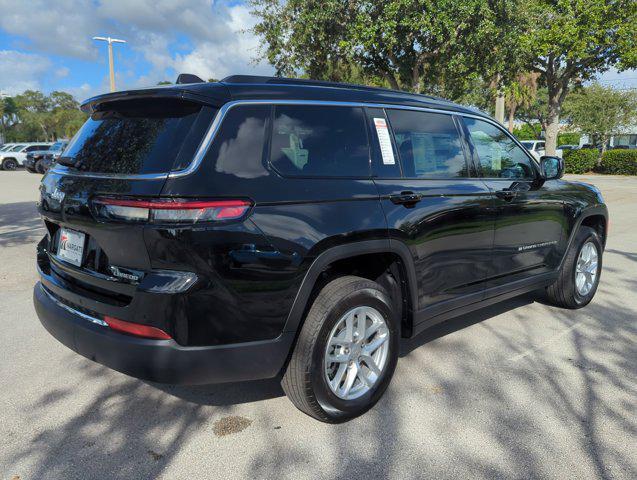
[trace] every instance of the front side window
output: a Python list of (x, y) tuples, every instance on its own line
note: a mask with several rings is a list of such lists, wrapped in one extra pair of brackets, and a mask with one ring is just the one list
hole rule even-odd
[(370, 177), (369, 155), (369, 149), (365, 123), (362, 109), (357, 107), (347, 107), (304, 105), (275, 105), (270, 161), (273, 166), (280, 174), (288, 176), (345, 177)]
[(535, 173), (529, 157), (504, 131), (487, 122), (472, 118), (463, 118), (478, 154), (483, 177), (490, 178), (535, 178)]
[(407, 110), (390, 110), (387, 113), (393, 132), (403, 169), (404, 176), (408, 178), (443, 178), (468, 177), (468, 171), (460, 137), (451, 115)]
[(25, 146), (23, 145), (17, 145), (10, 149), (11, 152), (17, 152), (22, 150)]

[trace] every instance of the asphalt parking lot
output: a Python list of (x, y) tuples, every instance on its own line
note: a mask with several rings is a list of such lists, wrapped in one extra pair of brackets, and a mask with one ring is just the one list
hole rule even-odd
[(84, 359), (55, 341), (38, 323), (30, 297), (35, 280), (34, 245), (44, 233), (34, 207), (40, 177), (21, 171), (0, 174), (0, 479), (28, 479), (187, 478), (406, 478), (637, 478), (637, 209), (637, 177), (571, 177), (597, 184), (611, 209), (611, 228), (600, 286), (594, 302), (580, 311), (568, 311), (544, 305), (539, 297), (530, 294), (445, 323), (407, 344), (387, 394), (371, 412), (347, 424), (332, 426), (316, 422), (293, 408), (275, 381), (190, 388), (156, 385), (130, 378)]

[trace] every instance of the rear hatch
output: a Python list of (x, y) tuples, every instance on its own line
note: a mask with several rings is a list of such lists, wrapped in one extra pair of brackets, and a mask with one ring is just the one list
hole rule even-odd
[(131, 302), (137, 284), (145, 271), (150, 270), (150, 262), (144, 240), (145, 222), (111, 222), (102, 215), (98, 199), (113, 198), (158, 199), (169, 173), (184, 169), (190, 164), (217, 112), (214, 105), (175, 95), (163, 97), (150, 93), (135, 97), (107, 96), (88, 105), (90, 117), (71, 141), (54, 166), (42, 181), (39, 209), (47, 228), (48, 235), (39, 246), (38, 265), (50, 282), (42, 282), (66, 301), (88, 306), (84, 299), (96, 301), (104, 307), (125, 307)]

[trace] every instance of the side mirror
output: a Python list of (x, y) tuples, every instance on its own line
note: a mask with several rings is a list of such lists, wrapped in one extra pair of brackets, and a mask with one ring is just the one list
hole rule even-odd
[(559, 157), (555, 156), (542, 156), (540, 159), (540, 163), (542, 175), (544, 180), (558, 179), (562, 177), (564, 173), (565, 168), (563, 159)]

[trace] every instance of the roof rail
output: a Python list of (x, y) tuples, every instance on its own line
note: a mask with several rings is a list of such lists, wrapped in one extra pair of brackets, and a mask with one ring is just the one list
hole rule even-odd
[[(258, 76), (250, 75), (231, 75), (220, 80), (221, 83), (244, 84), (267, 84), (290, 85), (296, 85), (319, 86), (335, 88), (342, 88), (375, 91), (397, 92), (396, 90), (379, 87), (375, 87), (357, 84), (346, 83), (318, 80), (281, 77)], [(449, 101), (442, 98), (430, 95), (416, 94), (409, 92), (398, 92), (403, 93), (410, 95), (416, 95), (430, 99), (441, 101)]]
[(223, 83), (238, 83), (255, 84), (253, 83), (269, 84), (294, 85), (323, 86), (337, 88), (351, 88), (375, 90), (387, 90), (380, 87), (374, 87), (357, 84), (319, 80), (282, 77), (256, 76), (250, 75), (231, 75), (219, 81)]

